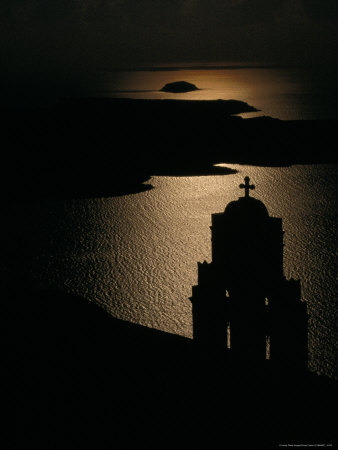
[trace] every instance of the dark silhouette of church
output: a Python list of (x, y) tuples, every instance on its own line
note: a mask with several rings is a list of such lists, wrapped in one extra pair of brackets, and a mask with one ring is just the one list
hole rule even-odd
[(295, 371), (302, 371), (307, 369), (307, 315), (306, 304), (301, 299), (301, 288), (299, 280), (287, 280), (283, 273), (283, 231), (281, 218), (270, 217), (266, 207), (261, 201), (250, 196), (250, 191), (256, 187), (250, 184), (250, 178), (245, 176), (245, 184), (241, 184), (239, 188), (244, 189), (244, 196), (228, 204), (223, 213), (212, 214), (212, 263), (198, 263), (198, 285), (192, 288), (193, 337), (196, 344), (210, 354), (225, 352), (231, 361), (254, 366), (260, 365)]

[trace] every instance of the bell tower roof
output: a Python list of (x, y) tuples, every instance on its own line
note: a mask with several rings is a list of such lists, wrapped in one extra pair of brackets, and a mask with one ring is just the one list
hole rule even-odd
[(255, 189), (255, 185), (249, 185), (250, 179), (248, 176), (244, 178), (245, 184), (240, 184), (239, 187), (245, 190), (245, 194), (243, 197), (239, 197), (238, 200), (230, 202), (226, 207), (224, 212), (224, 216), (228, 218), (241, 220), (250, 219), (265, 219), (269, 217), (268, 211), (264, 203), (249, 195), (250, 191), (251, 190)]

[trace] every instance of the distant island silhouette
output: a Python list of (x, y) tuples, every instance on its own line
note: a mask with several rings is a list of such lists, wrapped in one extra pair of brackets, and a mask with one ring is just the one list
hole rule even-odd
[(166, 85), (162, 87), (161, 91), (166, 92), (177, 93), (181, 93), (199, 90), (194, 84), (184, 81), (176, 81), (178, 82), (173, 82), (165, 84)]

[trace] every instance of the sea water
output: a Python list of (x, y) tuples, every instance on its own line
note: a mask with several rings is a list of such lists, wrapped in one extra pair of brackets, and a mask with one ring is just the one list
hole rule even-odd
[[(283, 120), (308, 120), (337, 119), (337, 104), (338, 94), (337, 83), (338, 75), (335, 68), (330, 66), (312, 67), (281, 67), (248, 65), (244, 63), (235, 65), (228, 64), (218, 65), (213, 64), (175, 65), (164, 67), (148, 67), (131, 70), (107, 71), (96, 74), (93, 95), (115, 98), (156, 99), (195, 100), (215, 100), (220, 99), (227, 100), (232, 99), (244, 101), (259, 110), (259, 112), (242, 114), (243, 118), (264, 115)], [(162, 92), (161, 89), (165, 84), (177, 81), (186, 81), (194, 84), (200, 90), (184, 93), (174, 93)]]
[[(9, 231), (8, 241), (15, 243), (10, 250), (17, 253), (18, 265), (37, 286), (56, 286), (65, 291), (77, 294), (100, 305), (117, 318), (192, 338), (192, 313), (190, 299), (193, 285), (197, 284), (197, 262), (211, 261), (211, 214), (222, 212), (228, 203), (243, 195), (239, 188), (244, 176), (249, 176), (256, 189), (250, 194), (264, 202), (270, 215), (283, 218), (284, 240), (284, 272), (287, 278), (301, 279), (302, 300), (306, 302), (310, 317), (308, 327), (309, 349), (309, 369), (333, 377), (335, 373), (334, 351), (336, 339), (334, 316), (336, 311), (337, 239), (337, 195), (338, 165), (296, 165), (289, 167), (262, 167), (226, 164), (239, 172), (229, 175), (182, 177), (152, 177), (148, 182), (154, 188), (137, 194), (106, 198), (30, 201), (11, 205), (11, 220), (18, 225)], [(247, 255), (254, 265), (256, 255)]]

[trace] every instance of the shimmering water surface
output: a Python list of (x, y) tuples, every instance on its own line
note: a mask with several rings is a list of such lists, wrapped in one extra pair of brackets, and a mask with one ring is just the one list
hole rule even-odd
[[(217, 67), (211, 66), (207, 67), (172, 67), (167, 69), (151, 68), (147, 70), (122, 71), (101, 73), (97, 80), (96, 95), (108, 97), (122, 97), (142, 99), (174, 99), (201, 100), (234, 99), (244, 101), (255, 107), (261, 112), (241, 114), (245, 117), (265, 115), (284, 120), (305, 120), (330, 119), (337, 118), (337, 74), (333, 67), (301, 68), (286, 68), (237, 66)], [(184, 93), (171, 93), (161, 92), (161, 88), (167, 83), (183, 80), (194, 84), (201, 90)]]
[[(30, 242), (25, 255), (27, 271), (42, 286), (55, 285), (101, 304), (115, 317), (185, 336), (192, 337), (191, 287), (197, 283), (197, 261), (211, 260), (211, 214), (223, 211), (227, 203), (243, 195), (238, 186), (247, 174), (256, 187), (253, 195), (265, 203), (270, 215), (283, 218), (283, 226), (285, 231), (284, 270), (287, 277), (300, 278), (302, 285), (302, 299), (307, 302), (310, 315), (309, 328), (309, 366), (312, 370), (334, 376), (335, 325), (334, 320), (336, 292), (337, 258), (337, 195), (338, 165), (304, 165), (280, 168), (258, 167), (226, 164), (239, 172), (232, 175), (192, 177), (154, 177), (148, 182), (155, 188), (138, 194), (109, 198), (35, 202), (17, 208), (18, 220), (24, 216), (26, 225), (15, 238), (20, 250), (20, 242)], [(254, 264), (255, 255), (250, 255)]]

